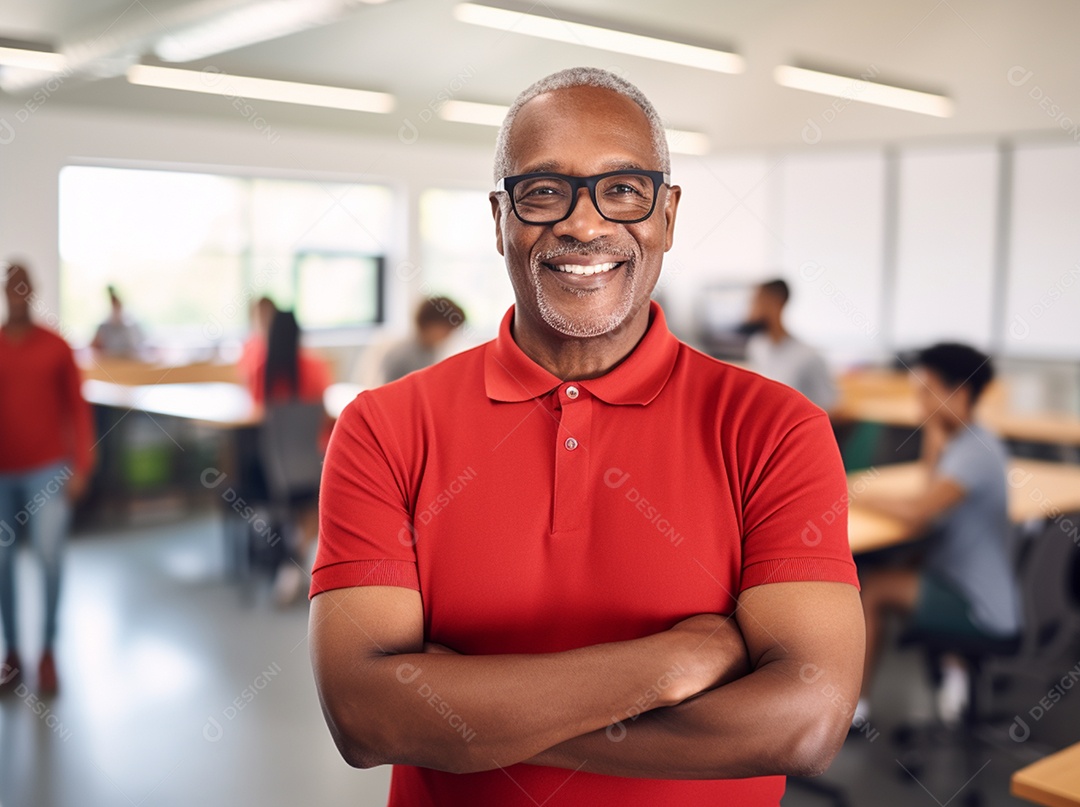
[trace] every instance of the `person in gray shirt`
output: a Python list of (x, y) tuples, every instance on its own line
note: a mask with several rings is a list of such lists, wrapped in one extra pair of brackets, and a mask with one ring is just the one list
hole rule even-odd
[(114, 286), (110, 285), (107, 288), (110, 304), (110, 313), (107, 319), (100, 324), (90, 346), (103, 355), (116, 358), (139, 359), (145, 346), (145, 337), (141, 328), (125, 311), (119, 294)]
[(787, 331), (783, 323), (783, 310), (790, 296), (790, 290), (786, 281), (777, 279), (762, 284), (756, 289), (751, 305), (748, 326), (754, 330), (747, 343), (746, 358), (750, 368), (758, 373), (795, 389), (821, 408), (827, 411), (835, 405), (838, 397), (837, 389), (828, 367), (819, 352)]
[(396, 380), (439, 361), (456, 351), (451, 337), (467, 322), (464, 310), (450, 298), (443, 296), (425, 298), (417, 308), (414, 318), (414, 333), (402, 339), (380, 341), (368, 347), (360, 356), (355, 364), (351, 375), (352, 381), (364, 389), (371, 389)]
[[(929, 475), (925, 489), (916, 496), (901, 496), (871, 489), (859, 496), (858, 503), (904, 521), (913, 532), (925, 532), (929, 543), (922, 569), (894, 568), (879, 569), (863, 576), (862, 593), (867, 629), (867, 651), (862, 693), (855, 721), (868, 719), (868, 697), (881, 640), (883, 618), (889, 610), (909, 614), (913, 627), (939, 634), (1007, 641), (1017, 636), (1022, 622), (1018, 587), (1010, 559), (1007, 484), (1007, 454), (1002, 441), (972, 420), (977, 399), (994, 376), (990, 357), (966, 345), (944, 343), (922, 350), (912, 373), (923, 413), (923, 460)], [(958, 720), (967, 701), (967, 675), (959, 658), (947, 657), (938, 696), (939, 715), (948, 723)]]

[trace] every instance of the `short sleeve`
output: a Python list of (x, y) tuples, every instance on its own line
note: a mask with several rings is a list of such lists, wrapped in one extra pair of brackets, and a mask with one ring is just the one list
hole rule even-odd
[(806, 581), (827, 581), (850, 583), (858, 588), (858, 579), (848, 540), (847, 506), (848, 502), (847, 481), (837, 445), (827, 415), (820, 413), (797, 423), (776, 443), (743, 499), (743, 563), (740, 591), (767, 583)]
[(809, 358), (807, 363), (805, 384), (807, 397), (820, 408), (828, 410), (834, 406), (838, 397), (838, 391), (829, 369), (823, 358), (815, 352)]
[(344, 410), (333, 431), (327, 451), (321, 482), (319, 508), (319, 540), (309, 596), (337, 588), (372, 585), (390, 585), (420, 590), (407, 489), (407, 473), (390, 434), (381, 435), (388, 443), (380, 440), (365, 413), (365, 397), (362, 393)]
[(997, 468), (996, 457), (994, 457), (995, 462), (988, 462), (989, 456), (979, 456), (984, 452), (989, 453), (989, 449), (983, 446), (975, 439), (969, 439), (967, 434), (951, 441), (943, 451), (936, 470), (937, 476), (952, 480), (969, 493), (979, 487), (987, 468)]

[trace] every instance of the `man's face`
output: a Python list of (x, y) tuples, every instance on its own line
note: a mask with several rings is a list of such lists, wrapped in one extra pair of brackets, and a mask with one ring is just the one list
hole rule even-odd
[(954, 425), (961, 422), (970, 406), (970, 391), (964, 386), (955, 389), (949, 386), (937, 372), (921, 366), (912, 371), (912, 381), (921, 410), (922, 418), (927, 421), (935, 420), (947, 425)]
[(20, 267), (13, 267), (7, 274), (4, 286), (7, 309), (7, 319), (12, 322), (23, 322), (29, 318), (29, 307), (32, 290), (28, 273)]
[(755, 324), (764, 326), (771, 320), (774, 314), (775, 304), (775, 299), (762, 288), (757, 288), (752, 297), (749, 311), (747, 317), (748, 322)]
[[(604, 220), (593, 204), (586, 189), (581, 189), (571, 217), (552, 225), (526, 225), (515, 217), (505, 193), (491, 194), (499, 253), (504, 255), (518, 304), (531, 319), (566, 337), (592, 337), (615, 331), (646, 304), (660, 273), (663, 252), (670, 248), (680, 189), (663, 185), (658, 192), (655, 209), (647, 220), (634, 224), (618, 224)], [(632, 100), (613, 91), (591, 87), (574, 87), (546, 93), (527, 102), (517, 114), (509, 147), (513, 175), (545, 170), (575, 176), (588, 176), (625, 168), (660, 170), (646, 115)], [(569, 266), (593, 266), (593, 275), (572, 274)]]

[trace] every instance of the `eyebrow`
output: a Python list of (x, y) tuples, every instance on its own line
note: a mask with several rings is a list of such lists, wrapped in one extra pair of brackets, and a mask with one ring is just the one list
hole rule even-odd
[[(629, 169), (638, 170), (649, 170), (636, 161), (620, 159), (615, 159), (603, 164), (604, 170), (599, 173), (610, 171)], [(546, 160), (527, 167), (528, 168), (520, 173), (561, 172), (563, 165), (557, 160)]]

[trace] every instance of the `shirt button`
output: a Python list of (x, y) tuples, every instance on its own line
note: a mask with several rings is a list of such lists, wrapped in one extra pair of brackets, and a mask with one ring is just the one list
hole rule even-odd
[(568, 437), (565, 441), (564, 445), (567, 450), (575, 450), (578, 446), (578, 441), (572, 437)]
[(568, 398), (572, 399), (577, 399), (579, 395), (579, 391), (577, 387), (571, 385), (566, 388), (566, 394)]

